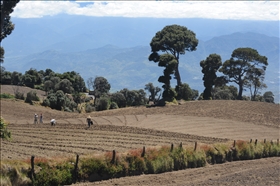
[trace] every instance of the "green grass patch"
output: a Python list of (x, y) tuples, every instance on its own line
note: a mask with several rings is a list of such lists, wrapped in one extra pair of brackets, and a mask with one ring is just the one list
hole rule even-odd
[(13, 99), (16, 97), (14, 95), (7, 93), (4, 93), (0, 94), (0, 96), (1, 100), (2, 98), (7, 99)]

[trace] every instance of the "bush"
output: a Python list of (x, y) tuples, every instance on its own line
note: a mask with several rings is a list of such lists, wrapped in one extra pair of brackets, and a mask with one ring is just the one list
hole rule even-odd
[(16, 91), (18, 92), (15, 92), (15, 98), (18, 99), (25, 100), (24, 93), (20, 92)]
[(39, 97), (37, 95), (36, 91), (30, 91), (29, 93), (28, 91), (25, 101), (27, 103), (33, 104), (33, 101), (40, 101)]
[(89, 103), (86, 103), (85, 107), (85, 111), (88, 113), (93, 112), (91, 111), (95, 111), (95, 107)]
[(97, 99), (95, 107), (96, 111), (100, 111), (107, 110), (109, 109), (110, 103), (109, 98), (105, 97), (100, 97), (102, 98)]
[(148, 149), (145, 156), (145, 160), (147, 169), (146, 173), (153, 174), (166, 172), (174, 170), (174, 163), (173, 159), (170, 155), (170, 149), (166, 147), (163, 147), (158, 150), (154, 148), (155, 149)]
[(65, 185), (69, 185), (73, 183), (72, 176), (74, 166), (68, 162), (65, 163), (61, 163), (55, 166), (45, 165), (42, 166), (40, 172), (37, 173), (35, 178), (34, 181), (34, 185), (47, 186), (51, 185), (54, 186)]
[(138, 150), (133, 150), (129, 151), (129, 152), (126, 157), (125, 160), (128, 164), (128, 174), (131, 175), (139, 175), (145, 172), (147, 168), (146, 169), (146, 164), (144, 159), (145, 158), (141, 157), (141, 149), (136, 149)]
[(10, 139), (11, 137), (11, 133), (12, 132), (8, 131), (7, 127), (8, 123), (3, 119), (5, 118), (0, 117), (0, 138), (5, 139)]
[(119, 108), (116, 102), (112, 102), (110, 105), (110, 109), (118, 109)]
[(187, 157), (186, 150), (180, 147), (175, 148), (172, 152), (171, 155), (172, 159), (173, 157), (174, 165), (174, 170), (181, 170), (187, 168)]
[(50, 103), (49, 98), (48, 100), (47, 98), (43, 100), (42, 106), (45, 106), (50, 107)]

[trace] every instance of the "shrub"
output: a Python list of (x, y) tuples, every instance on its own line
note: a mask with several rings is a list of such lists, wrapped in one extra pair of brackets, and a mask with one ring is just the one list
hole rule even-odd
[(5, 118), (0, 117), (0, 138), (5, 139), (10, 139), (11, 137), (11, 133), (12, 132), (8, 131), (7, 127), (8, 123), (3, 119)]
[(53, 186), (64, 185), (68, 185), (72, 184), (72, 179), (73, 165), (68, 162), (64, 162), (66, 163), (61, 163), (55, 166), (51, 166), (46, 164), (38, 164), (42, 166), (40, 172), (36, 173), (36, 176), (34, 180), (34, 185), (47, 186), (51, 185)]
[(28, 91), (25, 101), (27, 103), (33, 104), (33, 101), (40, 101), (39, 97), (37, 95), (36, 91), (30, 91), (29, 93)]
[(50, 106), (50, 102), (48, 98), (47, 98), (43, 100), (42, 105), (43, 106), (51, 107)]
[(133, 150), (129, 151), (129, 152), (126, 157), (125, 160), (128, 164), (128, 174), (131, 175), (137, 175), (141, 174), (147, 170), (145, 161), (143, 157), (141, 157), (141, 149), (136, 149), (138, 150)]
[(223, 163), (227, 161), (227, 154), (229, 153), (230, 149), (228, 145), (229, 144), (214, 144), (214, 149), (215, 147), (216, 152), (214, 156), (215, 160), (214, 159), (215, 163)]
[(270, 147), (270, 156), (280, 156), (280, 145), (279, 145), (276, 143), (272, 143)]
[(27, 176), (27, 169), (21, 167), (20, 169), (18, 166), (19, 165), (11, 165), (13, 166), (9, 166), (8, 169), (1, 167), (0, 181), (1, 185), (31, 185), (31, 181)]
[(193, 168), (202, 167), (206, 165), (206, 156), (205, 152), (201, 150), (197, 150), (195, 151), (191, 149), (186, 149), (187, 158), (187, 162), (188, 168)]
[(18, 92), (15, 92), (15, 98), (18, 99), (25, 100), (24, 93), (20, 92), (16, 91)]
[(102, 98), (97, 99), (95, 107), (96, 111), (99, 111), (108, 110), (110, 105), (109, 98), (105, 97), (100, 97)]
[(186, 150), (180, 147), (178, 147), (172, 150), (174, 151), (171, 152), (171, 156), (174, 162), (174, 170), (179, 170), (187, 168), (188, 164)]
[(86, 103), (85, 107), (85, 111), (88, 113), (89, 113), (95, 110), (95, 107), (90, 104), (91, 103)]
[(119, 108), (117, 103), (115, 102), (111, 102), (110, 107), (110, 109), (118, 109)]
[(170, 151), (168, 147), (163, 147), (159, 149), (154, 148), (152, 149), (148, 149), (145, 156), (145, 159), (147, 170), (146, 172), (151, 174), (160, 173), (171, 171), (174, 169), (174, 162), (171, 156), (170, 155)]
[(216, 163), (216, 159), (215, 157), (218, 152), (213, 146), (207, 145), (203, 145), (199, 148), (205, 152), (206, 160), (206, 162), (210, 164), (214, 164)]

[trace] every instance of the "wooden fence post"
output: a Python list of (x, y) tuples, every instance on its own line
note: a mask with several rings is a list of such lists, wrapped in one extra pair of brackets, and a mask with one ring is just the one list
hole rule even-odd
[(271, 140), (271, 145), (273, 145), (273, 140)]
[(181, 149), (182, 147), (182, 141), (179, 146)]
[(174, 147), (174, 145), (175, 144), (171, 143), (171, 148), (170, 152), (172, 152)]
[(195, 150), (196, 152), (197, 146), (197, 142), (195, 142), (194, 152)]
[(233, 147), (235, 147), (236, 143), (236, 141), (234, 139)]
[(79, 156), (77, 153), (76, 160), (76, 161), (74, 169), (74, 183), (76, 183), (78, 176), (78, 166)]
[(116, 153), (114, 149), (113, 151), (111, 163), (114, 164), (115, 163)]
[(143, 150), (141, 156), (142, 157), (146, 156), (145, 155), (145, 146), (143, 146)]
[(255, 141), (255, 145), (257, 145), (257, 140), (258, 142), (257, 138)]
[(250, 139), (250, 143), (252, 143), (252, 139)]
[(266, 139), (264, 139), (264, 143), (266, 143)]
[(34, 182), (35, 174), (34, 161), (35, 156), (33, 154), (31, 157), (31, 169), (29, 173), (29, 176), (32, 181), (33, 182)]

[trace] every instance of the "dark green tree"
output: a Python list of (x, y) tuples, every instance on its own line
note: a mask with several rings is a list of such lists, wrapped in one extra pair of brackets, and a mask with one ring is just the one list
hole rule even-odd
[(195, 100), (197, 98), (199, 93), (198, 90), (191, 89), (189, 85), (187, 83), (183, 83), (180, 87), (179, 92), (181, 96), (181, 99), (188, 101), (191, 100)]
[(153, 101), (153, 103), (155, 103), (157, 99), (156, 97), (161, 90), (161, 88), (157, 87), (154, 86), (153, 83), (149, 83), (147, 84), (146, 84), (144, 89), (148, 91), (150, 93), (149, 100), (149, 101)]
[(5, 70), (5, 68), (1, 66), (1, 75), (0, 82), (1, 84), (5, 84), (10, 85), (12, 81), (12, 76), (11, 72)]
[(107, 96), (111, 87), (111, 86), (107, 80), (106, 78), (102, 77), (97, 77), (94, 79), (93, 90), (93, 94), (95, 99), (94, 100), (94, 105), (96, 104), (96, 100), (102, 97)]
[[(176, 66), (175, 67), (175, 78), (177, 81), (177, 86), (176, 88), (177, 90), (182, 83), (179, 71), (179, 56), (186, 53), (184, 52), (187, 51), (195, 51), (198, 44), (195, 33), (184, 26), (182, 26), (174, 24), (174, 25), (165, 26), (161, 31), (157, 32), (155, 36), (152, 39), (150, 43), (152, 54), (150, 54), (154, 56), (153, 52), (159, 55), (158, 52), (162, 52), (170, 54), (174, 57), (177, 62)], [(150, 61), (154, 61), (152, 57), (148, 57)]]
[(74, 90), (72, 86), (72, 83), (67, 79), (62, 79), (60, 82), (55, 85), (55, 90), (58, 91), (56, 90), (61, 90), (65, 93), (69, 93), (69, 94), (74, 92)]
[[(11, 19), (10, 14), (13, 12), (16, 5), (19, 1), (20, 0), (1, 0), (0, 3), (1, 3), (0, 14), (1, 21), (0, 24), (1, 34), (0, 38), (0, 42), (1, 44), (2, 40), (12, 33), (12, 32), (14, 29), (14, 24), (11, 22), (10, 17)], [(0, 63), (2, 63), (4, 58), (4, 49), (1, 45), (0, 47)]]
[(231, 85), (229, 86), (225, 85), (223, 86), (215, 86), (214, 89), (213, 87), (211, 92), (212, 98), (212, 99), (217, 100), (236, 100), (237, 98), (238, 93), (238, 89), (235, 87)]
[(37, 92), (35, 91), (29, 91), (27, 94), (25, 101), (27, 103), (33, 104), (33, 101), (40, 101), (39, 97), (37, 96)]
[(257, 50), (250, 48), (238, 48), (233, 51), (233, 52), (230, 59), (225, 61), (219, 71), (223, 73), (227, 78), (228, 82), (233, 82), (239, 85), (238, 99), (242, 101), (242, 95), (246, 79), (246, 74), (256, 68), (266, 70), (266, 66), (268, 65), (267, 58), (266, 56), (261, 56), (258, 52)]
[(261, 89), (266, 88), (267, 88), (266, 84), (262, 81), (264, 81), (265, 73), (266, 72), (262, 69), (258, 68), (254, 68), (250, 70), (249, 70), (246, 75), (245, 80), (244, 87), (248, 88), (250, 90), (251, 98), (252, 101), (258, 101), (258, 99), (256, 97), (260, 92)]
[(10, 82), (14, 85), (21, 85), (22, 83), (22, 73), (21, 73), (14, 71), (11, 75), (11, 81), (13, 82)]
[(111, 96), (111, 102), (115, 102), (118, 106), (118, 108), (122, 108), (126, 107), (126, 99), (123, 93), (119, 92), (115, 92), (117, 93), (112, 93)]
[(35, 85), (39, 85), (42, 84), (42, 78), (41, 76), (36, 69), (30, 68), (30, 70), (26, 71), (22, 78), (23, 84), (24, 84), (29, 87), (34, 89)]
[(162, 96), (164, 100), (169, 101), (174, 101), (172, 100), (176, 97), (176, 93), (171, 87), (171, 82), (170, 84), (171, 76), (171, 75), (175, 73), (176, 65), (177, 67), (178, 62), (175, 58), (175, 57), (169, 54), (163, 54), (159, 56), (159, 59), (158, 66), (162, 67), (166, 67), (165, 68), (163, 72), (164, 75), (159, 77), (158, 80), (160, 82), (165, 84), (161, 87), (164, 89), (163, 94)]
[(270, 103), (274, 103), (274, 94), (270, 91), (268, 91), (264, 93), (263, 96), (264, 101)]
[[(145, 105), (147, 101), (146, 96), (146, 94), (144, 90), (143, 89), (137, 90), (129, 90), (126, 88), (123, 89), (118, 92), (121, 93), (122, 93), (125, 99), (125, 102), (126, 106), (136, 106)], [(124, 103), (124, 101), (121, 102)], [(120, 98), (122, 98), (121, 96)]]
[(66, 79), (70, 81), (75, 92), (85, 92), (86, 90), (86, 88), (84, 80), (80, 75), (80, 74), (74, 71), (70, 71), (72, 72), (66, 72), (62, 74), (60, 74), (57, 76), (61, 78), (59, 79)]
[(205, 88), (203, 94), (203, 98), (204, 100), (208, 100), (212, 97), (211, 93), (212, 89), (213, 86), (217, 77), (216, 73), (219, 68), (221, 67), (222, 63), (220, 55), (215, 54), (211, 54), (206, 58), (207, 59), (200, 62), (200, 66), (202, 67), (202, 73), (205, 75), (203, 76), (204, 86)]

